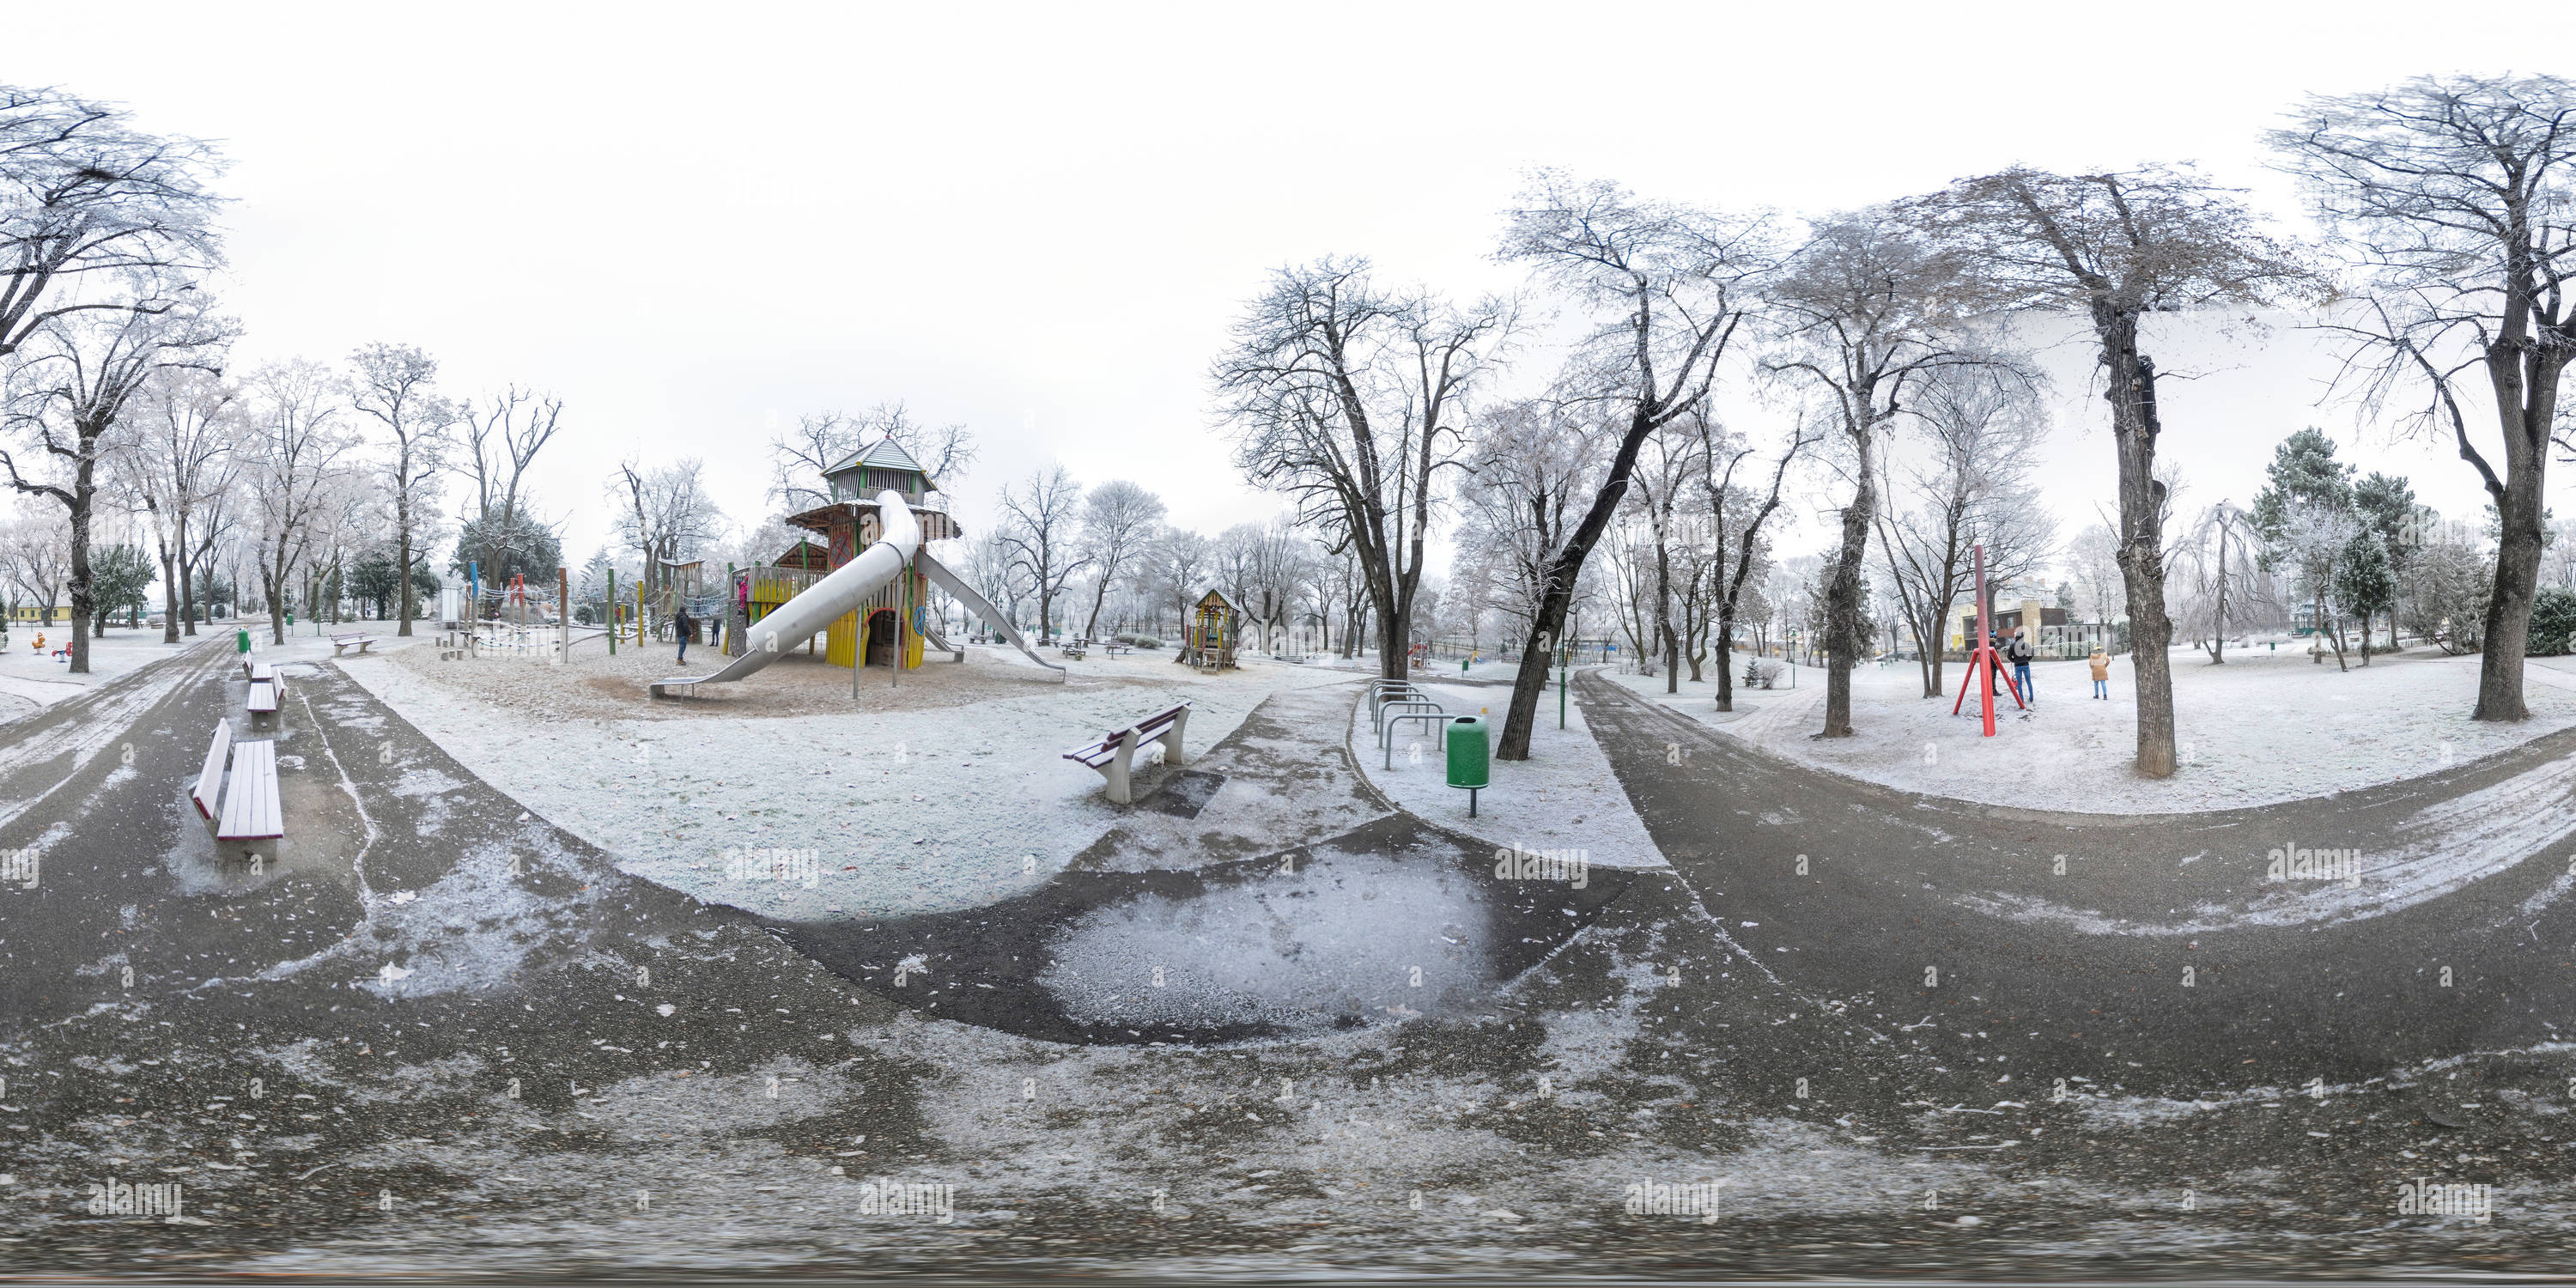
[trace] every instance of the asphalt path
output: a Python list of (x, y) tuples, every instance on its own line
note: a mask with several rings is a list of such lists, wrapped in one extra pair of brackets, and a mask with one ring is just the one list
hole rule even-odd
[[(1586, 717), (1659, 846), (1712, 912), (1783, 981), (1822, 996), (1873, 996), (1889, 1012), (2012, 1033), (2000, 1051), (2031, 1072), (2186, 1095), (2249, 1087), (2353, 1084), (2413, 1060), (2576, 1038), (2576, 974), (2565, 895), (2576, 835), (2458, 862), (2464, 877), (2446, 892), (2382, 910), (2366, 900), (2389, 864), (2448, 803), (2493, 792), (2526, 823), (2541, 812), (2567, 813), (2576, 775), (2576, 730), (2432, 776), (2333, 797), (2197, 815), (2095, 816), (2012, 810), (1891, 790), (1781, 761), (1588, 674)], [(2356, 850), (2355, 880), (2268, 880), (2273, 850)], [(2432, 861), (2459, 861), (2446, 838)]]
[[(1585, 717), (1673, 868), (1567, 887), (1495, 884), (1469, 839), (1398, 811), (1186, 872), (1076, 871), (1030, 897), (970, 913), (849, 929), (773, 924), (655, 886), (481, 782), (328, 663), (294, 667), (276, 720), (249, 721), (237, 658), (216, 641), (0, 729), (0, 853), (33, 854), (35, 880), (0, 887), (0, 1261), (60, 1270), (172, 1265), (252, 1271), (902, 1269), (1026, 1273), (1153, 1266), (1206, 1276), (1322, 1264), (1450, 1271), (1557, 1259), (1642, 1273), (2079, 1272), (2148, 1238), (2165, 1272), (2435, 1264), (2513, 1267), (2565, 1242), (2567, 1048), (2568, 734), (2423, 780), (2259, 810), (2171, 818), (2047, 815), (1897, 793), (1780, 761), (1584, 676)], [(218, 847), (185, 799), (217, 719), (278, 743), (288, 841)], [(2519, 1221), (2473, 1232), (2387, 1218), (2397, 1177), (2434, 1169), (2503, 1186)], [(1723, 1231), (1617, 1217), (1622, 1184), (1718, 1168), (1750, 1179)], [(961, 1187), (956, 1225), (855, 1223), (859, 1177), (891, 1168)], [(1343, 734), (1348, 706), (1281, 703), (1199, 762), (1264, 782), (1256, 758), (1289, 722)], [(84, 1214), (83, 1185), (184, 1177), (190, 1224)], [(2359, 882), (2265, 881), (2268, 850), (2357, 850)], [(1192, 1010), (1148, 979), (1163, 964), (1208, 976)], [(1314, 822), (1343, 818), (1355, 782), (1321, 773)], [(1415, 991), (1406, 962), (1462, 962), (1453, 988)], [(1175, 856), (1185, 838), (1137, 814)]]

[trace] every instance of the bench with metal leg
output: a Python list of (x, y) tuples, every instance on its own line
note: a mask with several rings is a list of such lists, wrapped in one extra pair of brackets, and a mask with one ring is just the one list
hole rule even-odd
[(1183, 735), (1191, 704), (1185, 702), (1149, 717), (1128, 728), (1110, 732), (1099, 741), (1064, 753), (1061, 758), (1074, 760), (1102, 774), (1107, 781), (1107, 794), (1112, 803), (1132, 804), (1131, 776), (1133, 757), (1144, 740), (1160, 739), (1164, 749), (1164, 764), (1175, 767), (1183, 763)]

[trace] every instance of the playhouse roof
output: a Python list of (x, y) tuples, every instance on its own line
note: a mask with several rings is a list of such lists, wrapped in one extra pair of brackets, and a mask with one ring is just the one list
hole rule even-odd
[(1215, 600), (1237, 616), (1244, 616), (1245, 612), (1239, 603), (1233, 599), (1221, 589), (1211, 589), (1197, 600), (1195, 607), (1202, 609), (1206, 608), (1211, 600)]
[(827, 468), (824, 472), (827, 476), (863, 466), (874, 468), (909, 471), (926, 474), (926, 470), (890, 436), (856, 450), (840, 462)]
[(829, 549), (824, 545), (809, 539), (800, 539), (797, 543), (775, 558), (771, 566), (808, 569), (829, 566)]

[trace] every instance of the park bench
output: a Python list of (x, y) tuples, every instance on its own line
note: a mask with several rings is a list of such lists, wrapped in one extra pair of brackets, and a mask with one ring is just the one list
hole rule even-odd
[(1133, 651), (1132, 646), (1123, 643), (1111, 642), (1104, 646), (1106, 652), (1113, 657)]
[[(203, 818), (215, 823), (218, 840), (239, 841), (280, 838), (283, 834), (274, 742), (262, 740), (234, 743), (230, 722), (219, 721), (200, 773), (189, 796)], [(231, 765), (230, 792), (222, 791), (228, 757)]]
[(1085, 656), (1085, 644), (1080, 641), (1070, 641), (1059, 645), (1060, 654), (1067, 659), (1082, 660)]
[(1134, 753), (1145, 740), (1160, 738), (1167, 767), (1183, 764), (1183, 736), (1191, 704), (1185, 702), (1148, 717), (1127, 728), (1106, 733), (1099, 741), (1064, 753), (1062, 758), (1076, 761), (1102, 774), (1107, 781), (1108, 799), (1117, 804), (1132, 804), (1131, 771)]
[(372, 644), (378, 640), (376, 636), (360, 633), (336, 634), (329, 637), (333, 645), (335, 658), (343, 656), (348, 648), (355, 648), (363, 655), (367, 654)]
[(254, 715), (272, 715), (279, 709), (279, 689), (276, 680), (255, 680), (250, 684), (245, 708)]

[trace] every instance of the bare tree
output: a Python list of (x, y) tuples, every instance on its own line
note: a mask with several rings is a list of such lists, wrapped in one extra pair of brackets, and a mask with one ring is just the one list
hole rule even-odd
[[(496, 578), (508, 555), (526, 550), (534, 522), (522, 513), (524, 475), (558, 427), (562, 401), (512, 385), (478, 404), (470, 400), (457, 409), (457, 420), (465, 426), (467, 455), (462, 467), (450, 465), (475, 480), (475, 551), (487, 578)], [(652, 564), (647, 556), (646, 575), (652, 577)]]
[(1004, 488), (999, 502), (1006, 519), (997, 532), (1021, 575), (1027, 579), (1038, 604), (1038, 637), (1042, 642), (1051, 634), (1052, 610), (1072, 576), (1092, 563), (1092, 557), (1077, 550), (1081, 511), (1085, 501), (1083, 491), (1068, 470), (1058, 465), (1034, 473), (1020, 485)]
[(433, 514), (439, 477), (448, 467), (447, 454), (452, 445), (451, 431), (461, 413), (433, 389), (438, 364), (425, 352), (413, 346), (378, 343), (359, 348), (352, 354), (348, 394), (352, 407), (373, 421), (389, 439), (392, 450), (380, 466), (381, 484), (392, 507), (398, 580), (398, 636), (410, 636), (418, 613), (413, 578), (414, 565), (427, 557), (425, 551), (416, 555), (416, 531)]
[(1596, 489), (1611, 440), (1590, 407), (1567, 397), (1551, 396), (1503, 403), (1478, 414), (1459, 492), (1462, 508), (1452, 584), (1506, 622), (1506, 644), (1524, 643), (1532, 634), (1544, 602), (1549, 565)]
[(835, 410), (802, 414), (795, 429), (772, 439), (771, 498), (792, 513), (830, 503), (832, 499), (820, 484), (825, 471), (881, 437), (895, 441), (942, 487), (953, 488), (979, 454), (971, 432), (961, 422), (932, 427), (915, 419), (904, 402), (879, 403), (855, 417)]
[(335, 399), (336, 382), (322, 366), (300, 359), (263, 367), (250, 377), (251, 399), (245, 443), (249, 495), (257, 524), (259, 570), (271, 624), (272, 643), (283, 645), (290, 574), (305, 561), (327, 509), (340, 499), (339, 478), (344, 471), (343, 458), (354, 442), (339, 423), (344, 410)]
[(1550, 552), (1539, 605), (1520, 662), (1497, 757), (1525, 761), (1547, 675), (1548, 652), (1563, 631), (1586, 559), (1620, 507), (1645, 441), (1706, 397), (1726, 348), (1751, 303), (1744, 289), (1771, 265), (1767, 222), (1644, 200), (1608, 182), (1579, 183), (1557, 172), (1540, 172), (1510, 217), (1501, 257), (1531, 264), (1540, 278), (1600, 320), (1574, 359), (1583, 375), (1576, 383), (1620, 425), (1592, 501), (1558, 548)]
[(1768, 575), (1769, 539), (1762, 530), (1779, 507), (1791, 464), (1820, 437), (1806, 416), (1793, 417), (1790, 438), (1773, 464), (1768, 487), (1759, 499), (1735, 481), (1738, 470), (1754, 456), (1754, 449), (1730, 436), (1722, 443), (1713, 438), (1720, 430), (1713, 418), (1696, 415), (1695, 429), (1709, 443), (1700, 458), (1704, 469), (1701, 485), (1712, 567), (1711, 597), (1718, 671), (1715, 710), (1728, 713), (1734, 709), (1731, 658), (1736, 625), (1743, 620), (1766, 622), (1769, 609), (1762, 605), (1762, 579)]
[(1150, 555), (1153, 565), (1152, 578), (1161, 606), (1170, 606), (1185, 633), (1190, 607), (1210, 587), (1209, 578), (1216, 559), (1213, 544), (1203, 535), (1184, 529), (1168, 528), (1154, 544)]
[[(2555, 77), (2418, 77), (2391, 89), (2341, 97), (2313, 96), (2269, 141), (2299, 178), (2367, 302), (2328, 325), (2350, 341), (2343, 385), (2374, 409), (2407, 392), (2422, 391), (2425, 405), (2408, 419), (2417, 431), (2449, 439), (2477, 474), (2501, 518), (2492, 595), (2487, 606), (2476, 720), (2526, 720), (2523, 680), (2529, 622), (2544, 548), (2544, 475), (2553, 432), (2561, 448), (2576, 448), (2558, 401), (2563, 372), (2576, 347), (2565, 289), (2576, 268), (2576, 83)], [(2501, 475), (2472, 437), (2463, 381), (2483, 382), (2497, 418), (2504, 469)]]
[(69, 524), (60, 506), (43, 505), (0, 522), (0, 573), (22, 594), (41, 607), (43, 619), (49, 623), (69, 573)]
[(1915, 206), (1936, 232), (1971, 258), (1987, 305), (2007, 309), (2079, 313), (2091, 321), (2111, 413), (2120, 503), (2119, 559), (2129, 613), (2137, 691), (2136, 770), (2147, 777), (2168, 778), (2177, 768), (2169, 652), (2173, 627), (2166, 612), (2161, 522), (2167, 501), (2155, 472), (2160, 429), (2156, 363), (2142, 348), (2142, 320), (2149, 314), (2215, 305), (2267, 303), (2312, 285), (2312, 278), (2283, 248), (2261, 233), (2236, 195), (2183, 168), (2148, 166), (2126, 171), (2063, 175), (2023, 167), (1965, 180)]
[(704, 487), (702, 461), (695, 457), (648, 469), (632, 458), (621, 463), (608, 488), (620, 507), (620, 535), (625, 547), (634, 551), (640, 559), (639, 592), (654, 611), (669, 611), (660, 604), (670, 587), (663, 566), (695, 552), (701, 543), (712, 540), (723, 527), (723, 516)]
[(162, 311), (175, 305), (199, 278), (222, 263), (219, 235), (210, 221), (218, 201), (208, 186), (223, 168), (215, 149), (198, 140), (139, 132), (126, 111), (49, 89), (0, 86), (0, 358), (13, 354), (31, 338), (71, 315)]
[(2029, 386), (2007, 373), (1988, 369), (1954, 368), (1936, 373), (1912, 400), (1911, 419), (1922, 429), (1922, 449), (1910, 462), (1892, 457), (1890, 479), (1903, 498), (1877, 516), (1878, 535), (1899, 610), (1916, 635), (1925, 698), (1944, 695), (1943, 645), (1952, 608), (1973, 586), (1975, 546), (1985, 545), (1987, 573), (1993, 583), (2016, 583), (2036, 575), (2050, 555), (2054, 526), (2030, 478), (2029, 452), (2045, 433), (2046, 419), (2029, 395)]
[(2242, 628), (2274, 614), (2270, 584), (2257, 559), (2262, 537), (2252, 514), (2224, 499), (2201, 513), (2181, 551), (2185, 581), (2178, 620), (2181, 626), (2205, 643), (2213, 665), (2225, 664), (2225, 644), (2232, 626)]
[[(130, 441), (110, 453), (119, 490), (151, 518), (164, 592), (164, 643), (181, 640), (186, 590), (191, 521), (212, 488), (229, 486), (230, 474), (217, 465), (229, 452), (239, 432), (239, 388), (215, 375), (198, 370), (168, 367), (147, 382), (118, 432)], [(185, 623), (186, 633), (193, 634), (193, 621)]]
[(1327, 259), (1281, 269), (1235, 327), (1234, 342), (1214, 364), (1213, 379), (1236, 437), (1236, 462), (1253, 481), (1294, 495), (1301, 520), (1355, 552), (1377, 617), (1382, 674), (1403, 675), (1436, 488), (1462, 448), (1466, 401), (1507, 342), (1515, 316), (1510, 301), (1488, 298), (1463, 311), (1422, 290), (1392, 291), (1377, 286), (1364, 259)]
[(65, 508), (70, 528), (69, 594), (76, 628), (69, 660), (72, 673), (88, 674), (90, 628), (96, 610), (90, 553), (97, 492), (105, 481), (102, 454), (124, 440), (114, 433), (140, 390), (160, 371), (181, 367), (213, 370), (237, 330), (229, 321), (208, 314), (204, 300), (180, 289), (135, 285), (129, 295), (166, 297), (160, 307), (58, 312), (16, 350), (17, 365), (8, 373), (7, 425), (12, 433), (32, 440), (42, 455), (29, 463), (0, 445), (0, 465), (15, 490), (47, 498)]
[(1154, 538), (1167, 510), (1161, 499), (1133, 482), (1114, 480), (1095, 487), (1084, 502), (1081, 544), (1098, 580), (1095, 596), (1083, 634), (1094, 639), (1103, 602), (1116, 579), (1134, 574), (1136, 564)]
[(1850, 671), (1864, 643), (1863, 577), (1868, 546), (1877, 518), (1880, 435), (1890, 429), (1914, 389), (1942, 371), (1976, 365), (2004, 377), (2015, 370), (2008, 360), (1981, 351), (1959, 329), (1960, 257), (1933, 246), (1885, 210), (1836, 217), (1818, 226), (1772, 292), (1782, 343), (1761, 364), (1767, 373), (1820, 395), (1839, 450), (1835, 458), (1851, 481), (1851, 501), (1840, 509), (1840, 543), (1823, 579), (1827, 673), (1822, 738), (1852, 737)]

